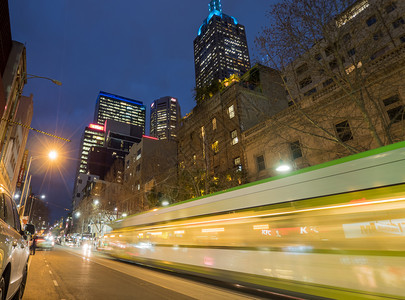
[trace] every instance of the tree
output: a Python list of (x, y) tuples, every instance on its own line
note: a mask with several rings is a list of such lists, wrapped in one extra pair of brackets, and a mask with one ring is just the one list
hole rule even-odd
[[(295, 115), (297, 121), (293, 123), (279, 123), (279, 127), (285, 127), (318, 140), (320, 144), (337, 144), (347, 154), (359, 152), (372, 148), (389, 144), (404, 138), (403, 133), (396, 124), (404, 118), (405, 107), (401, 98), (391, 104), (389, 98), (398, 96), (400, 87), (403, 86), (404, 56), (399, 54), (402, 47), (397, 27), (403, 27), (404, 21), (400, 16), (403, 11), (396, 7), (389, 8), (386, 0), (282, 0), (271, 8), (268, 14), (270, 24), (255, 41), (267, 63), (272, 67), (281, 71), (283, 75), (283, 85), (286, 91), (290, 107), (290, 113)], [(350, 135), (361, 136), (361, 143), (352, 139)], [(281, 117), (275, 116), (272, 121), (277, 122)]]

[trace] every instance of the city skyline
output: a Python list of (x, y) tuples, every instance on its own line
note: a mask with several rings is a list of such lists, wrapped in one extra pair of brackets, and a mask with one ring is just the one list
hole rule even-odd
[[(169, 94), (178, 99), (184, 116), (196, 105), (192, 95), (195, 83), (193, 51), (193, 41), (203, 20), (207, 17), (209, 0), (200, 0), (196, 2), (183, 1), (177, 7), (166, 1), (156, 1), (153, 7), (160, 7), (155, 12), (152, 25), (151, 14), (144, 13), (150, 9), (150, 3), (111, 3), (103, 0), (95, 7), (89, 3), (56, 2), (48, 1), (37, 3), (14, 1), (9, 3), (12, 38), (26, 45), (27, 51), (27, 73), (53, 78), (62, 81), (62, 86), (57, 86), (46, 80), (34, 79), (28, 81), (24, 89), (23, 95), (33, 94), (34, 108), (33, 127), (72, 139), (71, 144), (64, 144), (66, 158), (63, 162), (62, 170), (51, 170), (46, 176), (35, 167), (33, 179), (34, 192), (49, 194), (47, 199), (55, 201), (56, 213), (64, 213), (63, 209), (57, 207), (70, 208), (71, 198), (81, 137), (84, 128), (93, 121), (95, 99), (101, 90), (142, 101), (147, 108), (154, 100)], [(222, 1), (228, 14), (236, 16), (246, 27), (249, 50), (254, 58), (254, 39), (266, 22), (265, 12), (269, 7), (269, 1), (259, 0), (247, 10), (245, 1)], [(33, 155), (38, 155), (43, 146), (59, 142), (32, 132), (29, 138), (29, 148)], [(145, 113), (149, 115), (149, 107)], [(178, 15), (182, 18), (174, 19)], [(64, 174), (62, 179), (60, 173)]]

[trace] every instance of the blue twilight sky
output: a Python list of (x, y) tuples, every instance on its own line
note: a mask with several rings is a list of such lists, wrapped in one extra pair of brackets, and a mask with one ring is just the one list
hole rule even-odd
[[(52, 78), (62, 81), (63, 85), (59, 87), (44, 79), (30, 79), (24, 89), (23, 95), (34, 95), (34, 113), (32, 127), (71, 139), (72, 143), (64, 144), (54, 139), (34, 133), (30, 133), (28, 148), (33, 155), (42, 155), (50, 146), (61, 148), (63, 159), (55, 166), (45, 165), (44, 159), (34, 160), (31, 167), (33, 174), (33, 192), (46, 195), (54, 218), (65, 213), (64, 208), (71, 208), (71, 198), (81, 135), (85, 126), (92, 122), (96, 98), (100, 90), (141, 101), (147, 106), (147, 128), (149, 128), (149, 106), (153, 100), (168, 95), (178, 98), (183, 116), (194, 108), (193, 89), (195, 84), (193, 48), (193, 41), (203, 20), (208, 16), (208, 0), (150, 0), (146, 1), (112, 0), (9, 0), (10, 16), (13, 39), (26, 45), (27, 54), (27, 73)], [(254, 40), (267, 21), (265, 14), (274, 0), (222, 0), (223, 13), (236, 17), (246, 28), (252, 65), (257, 59)]]

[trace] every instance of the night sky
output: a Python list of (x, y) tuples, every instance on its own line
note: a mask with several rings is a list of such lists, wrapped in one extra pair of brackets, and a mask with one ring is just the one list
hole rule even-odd
[[(146, 133), (149, 133), (149, 106), (154, 100), (164, 96), (178, 97), (183, 116), (194, 108), (193, 91), (195, 84), (193, 46), (193, 41), (202, 22), (208, 15), (208, 0), (157, 0), (141, 1), (119, 0), (57, 0), (9, 0), (12, 39), (25, 44), (27, 53), (27, 73), (56, 79), (62, 81), (62, 86), (58, 86), (47, 80), (39, 79), (29, 79), (22, 95), (34, 95), (34, 114), (31, 126), (72, 140), (70, 144), (33, 132), (29, 136), (28, 148), (32, 155), (41, 157), (32, 161), (33, 193), (45, 194), (53, 219), (66, 214), (71, 207), (71, 199), (81, 136), (85, 127), (92, 122), (96, 99), (100, 90), (141, 101), (147, 106)], [(246, 27), (252, 66), (258, 59), (253, 41), (267, 21), (265, 14), (273, 0), (222, 0), (223, 13), (233, 16)], [(44, 157), (49, 148), (58, 148), (61, 158), (51, 166)]]

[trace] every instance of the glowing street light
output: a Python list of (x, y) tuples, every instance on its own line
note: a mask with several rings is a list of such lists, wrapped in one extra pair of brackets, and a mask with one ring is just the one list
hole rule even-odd
[(45, 199), (47, 197), (45, 195), (41, 195), (41, 199)]
[(53, 151), (50, 151), (48, 155), (50, 159), (50, 160), (54, 160), (58, 157), (58, 153), (54, 150), (51, 150)]
[(97, 199), (96, 200), (95, 199), (93, 203), (95, 204), (93, 205), (98, 205), (99, 204), (99, 200)]
[(168, 206), (170, 204), (168, 200), (163, 200), (162, 202), (162, 206)]
[[(36, 159), (40, 157), (38, 156), (31, 156), (29, 160), (28, 166), (27, 168), (26, 175), (22, 191), (21, 196), (20, 204), (21, 206), (23, 200), (24, 202), (23, 212), (22, 216), (24, 216), (25, 211), (25, 207), (28, 196), (28, 192), (31, 181), (31, 177), (32, 177), (30, 174), (28, 186), (27, 184), (27, 180), (29, 173), (31, 164), (33, 159)], [(55, 160), (57, 156), (57, 152), (53, 150), (48, 154), (48, 156), (51, 160)], [(27, 186), (27, 190), (26, 188)]]
[(78, 212), (75, 213), (75, 215), (78, 219), (79, 218), (81, 214), (79, 210)]

